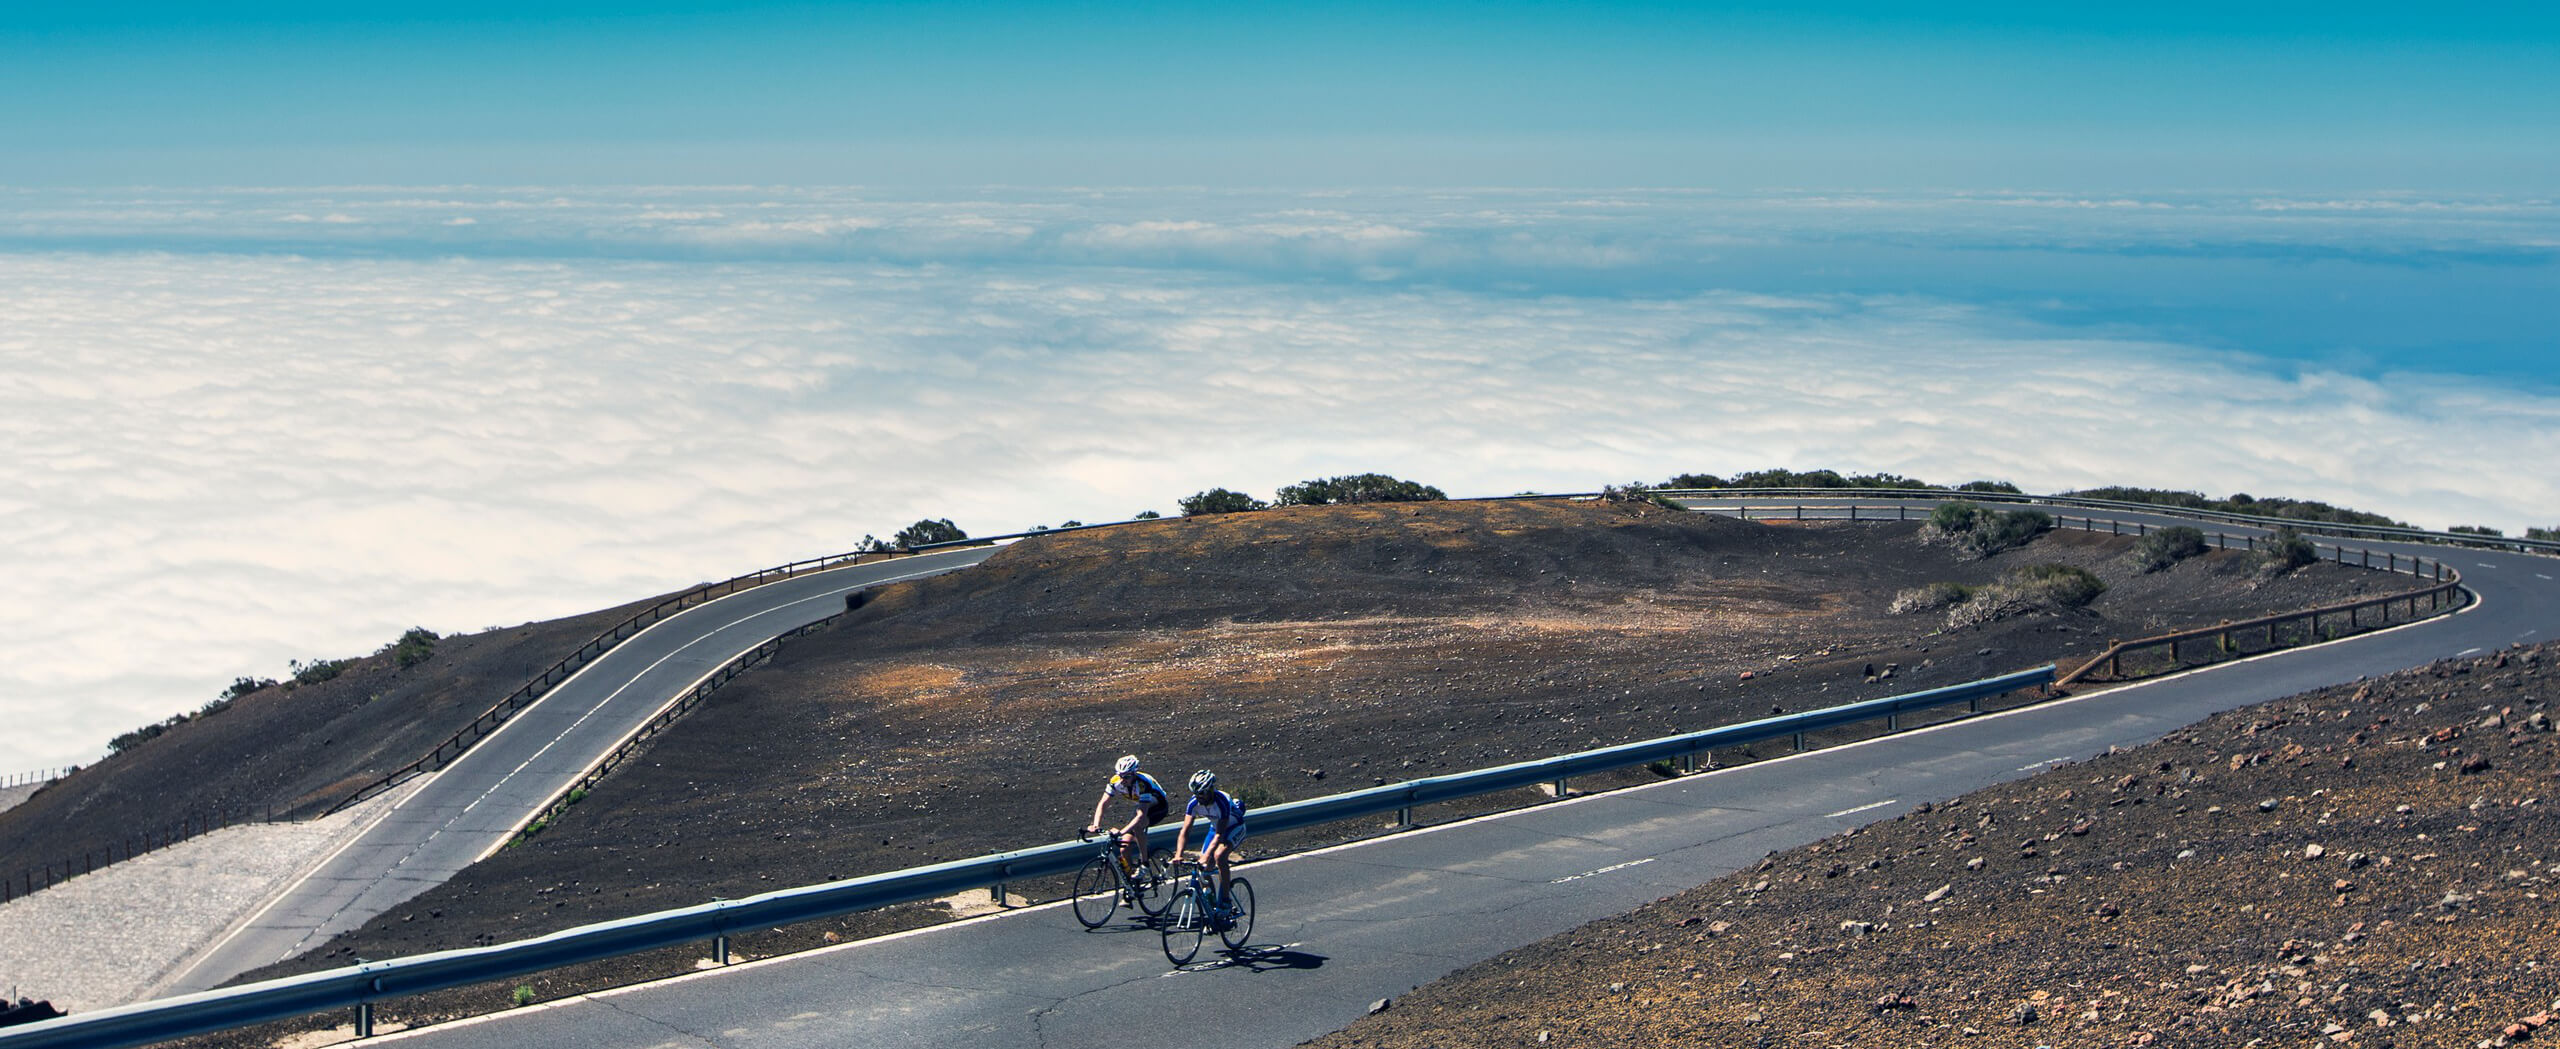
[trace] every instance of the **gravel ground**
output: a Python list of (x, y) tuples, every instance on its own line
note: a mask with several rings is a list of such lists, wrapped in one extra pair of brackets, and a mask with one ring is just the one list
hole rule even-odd
[(2560, 694), (2560, 644), (2432, 665), (2219, 714), (2157, 741), (1953, 799), (1771, 857), (1756, 867), (1460, 970), (1313, 1044), (1318, 1049), (1449, 1049), (1482, 1046), (2132, 1047), (2360, 1046), (2370, 1049), (2482, 1049), (2552, 1041), (2560, 1031), (2559, 813), (2550, 802), (2560, 757), (2550, 702)]
[(100, 869), (0, 906), (0, 990), (51, 1002), (68, 1011), (87, 1011), (142, 1000), (165, 974), (259, 907), (374, 818), (416, 789), (411, 785), (322, 820), (234, 826)]

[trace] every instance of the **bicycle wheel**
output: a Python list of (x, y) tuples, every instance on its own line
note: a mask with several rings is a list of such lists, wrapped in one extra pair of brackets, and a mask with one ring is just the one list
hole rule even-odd
[(1142, 867), (1147, 876), (1142, 887), (1133, 887), (1138, 910), (1151, 919), (1158, 918), (1164, 914), (1174, 893), (1167, 887), (1172, 880), (1165, 861), (1161, 856), (1151, 855)]
[(1176, 894), (1167, 908), (1162, 926), (1162, 943), (1165, 956), (1176, 966), (1186, 965), (1197, 955), (1207, 930), (1207, 917), (1201, 894), (1190, 888), (1185, 888)]
[(1110, 920), (1120, 898), (1120, 880), (1111, 860), (1097, 856), (1078, 872), (1073, 885), (1072, 909), (1078, 922), (1088, 929), (1099, 928)]
[(1249, 943), (1254, 921), (1255, 902), (1252, 887), (1246, 879), (1238, 878), (1232, 881), (1229, 894), (1229, 920), (1223, 923), (1219, 931), (1221, 940), (1230, 951), (1242, 950)]

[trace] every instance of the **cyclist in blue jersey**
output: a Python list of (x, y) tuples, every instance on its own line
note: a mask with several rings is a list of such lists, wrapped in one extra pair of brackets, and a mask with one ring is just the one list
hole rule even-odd
[(1141, 771), (1139, 759), (1134, 755), (1124, 755), (1117, 760), (1112, 777), (1107, 781), (1085, 834), (1100, 833), (1105, 809), (1116, 798), (1129, 800), (1137, 811), (1120, 833), (1122, 857), (1134, 879), (1144, 879), (1149, 850), (1146, 829), (1165, 819), (1169, 811), (1169, 796), (1161, 785), (1149, 775)]
[(1181, 856), (1194, 821), (1206, 820), (1208, 826), (1198, 854), (1199, 863), (1217, 869), (1220, 907), (1224, 908), (1231, 887), (1233, 850), (1246, 836), (1246, 811), (1244, 805), (1217, 787), (1217, 778), (1213, 772), (1201, 769), (1189, 781), (1191, 793), (1175, 845), (1177, 859)]

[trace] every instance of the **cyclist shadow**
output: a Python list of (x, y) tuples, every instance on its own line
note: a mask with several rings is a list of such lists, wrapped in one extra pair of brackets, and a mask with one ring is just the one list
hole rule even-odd
[(1196, 972), (1227, 968), (1242, 969), (1255, 972), (1290, 970), (1312, 970), (1320, 968), (1329, 960), (1328, 956), (1277, 945), (1249, 945), (1235, 950), (1222, 952), (1218, 961), (1188, 967)]

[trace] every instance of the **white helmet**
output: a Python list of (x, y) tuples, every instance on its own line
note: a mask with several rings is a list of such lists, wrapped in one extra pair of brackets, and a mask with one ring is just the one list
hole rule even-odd
[(1134, 755), (1125, 755), (1116, 760), (1114, 771), (1114, 775), (1125, 775), (1137, 771), (1140, 765), (1140, 759)]
[(1214, 791), (1217, 785), (1217, 777), (1212, 771), (1202, 770), (1195, 773), (1189, 782), (1189, 788), (1193, 794), (1204, 794)]

